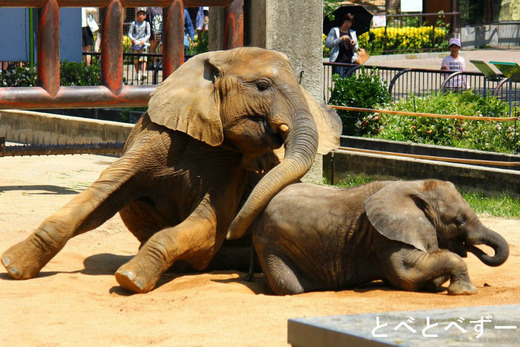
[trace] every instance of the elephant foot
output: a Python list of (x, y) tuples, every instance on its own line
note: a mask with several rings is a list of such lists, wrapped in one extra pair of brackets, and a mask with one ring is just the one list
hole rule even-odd
[(117, 282), (125, 289), (134, 293), (145, 293), (153, 290), (158, 280), (162, 274), (162, 271), (158, 274), (148, 268), (147, 270), (142, 268), (136, 263), (135, 258), (129, 262), (120, 267), (115, 274)]
[(2, 254), (0, 260), (10, 276), (15, 279), (27, 279), (35, 277), (47, 262), (51, 259), (54, 254), (45, 256), (41, 254), (41, 248), (37, 247), (31, 239), (27, 239), (11, 247)]
[(472, 282), (468, 281), (454, 281), (456, 282), (451, 282), (448, 288), (448, 294), (451, 295), (470, 295), (475, 294), (477, 293), (477, 289)]

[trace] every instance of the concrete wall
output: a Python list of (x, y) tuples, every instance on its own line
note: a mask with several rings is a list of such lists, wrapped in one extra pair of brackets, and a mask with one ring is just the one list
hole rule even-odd
[(450, 181), (456, 185), (477, 188), (488, 191), (505, 192), (520, 194), (520, 171), (480, 167), (473, 165), (457, 164), (418, 159), (412, 159), (376, 154), (355, 153), (346, 151), (339, 151), (324, 157), (324, 168), (325, 176), (330, 182), (337, 183), (349, 175), (358, 175), (362, 174), (379, 178), (427, 179), (432, 178)]
[(520, 46), (520, 23), (516, 22), (517, 23), (500, 23), (476, 25), (464, 27), (461, 28), (460, 38), (464, 49), (484, 47), (484, 46), (499, 47), (515, 47)]
[(90, 143), (119, 142), (124, 142), (135, 125), (108, 121), (104, 121), (36, 112), (17, 110), (0, 110), (0, 137), (5, 137), (7, 141), (37, 145), (44, 144), (48, 145), (65, 144)]

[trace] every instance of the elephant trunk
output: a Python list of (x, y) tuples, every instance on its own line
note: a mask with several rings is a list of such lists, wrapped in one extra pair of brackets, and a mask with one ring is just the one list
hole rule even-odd
[[(498, 266), (504, 263), (507, 259), (509, 255), (509, 249), (508, 245), (506, 241), (502, 236), (495, 232), (489, 229), (484, 228), (485, 232), (469, 236), (467, 241), (468, 243), (468, 250), (474, 254), (485, 264), (489, 266)], [(490, 256), (474, 245), (483, 244), (489, 246), (493, 248), (495, 252), (494, 256)]]
[(308, 110), (299, 110), (296, 114), (296, 121), (292, 124), (293, 130), (290, 123), (285, 142), (285, 155), (284, 160), (265, 175), (255, 187), (239, 212), (231, 224), (227, 236), (228, 239), (234, 239), (243, 236), (249, 226), (276, 194), (289, 184), (296, 182), (304, 176), (311, 167), (315, 159), (317, 153), (318, 143), (318, 134), (316, 126)]

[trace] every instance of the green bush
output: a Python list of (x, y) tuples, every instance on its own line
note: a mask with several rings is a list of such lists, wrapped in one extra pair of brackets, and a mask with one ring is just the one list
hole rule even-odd
[(17, 67), (3, 71), (0, 75), (0, 86), (5, 87), (28, 87), (37, 86), (37, 72), (35, 67), (32, 68), (27, 66)]
[(208, 51), (209, 43), (209, 38), (208, 33), (209, 32), (205, 31), (198, 34), (197, 34), (194, 41), (192, 46), (191, 46), (187, 49), (186, 54), (187, 55), (193, 56), (198, 54), (207, 52)]
[(63, 86), (85, 86), (100, 85), (100, 71), (101, 67), (99, 62), (92, 60), (92, 64), (89, 66), (81, 62), (74, 62), (66, 61), (61, 63), (60, 72), (60, 84)]
[[(381, 105), (390, 101), (390, 94), (387, 87), (386, 81), (381, 80), (376, 69), (372, 70), (367, 70), (363, 67), (357, 76), (342, 78), (338, 75), (333, 75), (333, 88), (329, 88), (331, 92), (331, 97), (329, 101), (331, 105), (356, 107), (365, 108), (373, 108), (377, 105)], [(355, 135), (360, 136), (370, 134), (372, 129), (364, 125), (361, 121), (366, 113), (353, 111), (337, 110), (338, 114), (342, 120), (343, 126), (343, 135)]]
[[(420, 143), (507, 153), (513, 153), (520, 148), (519, 136), (514, 122), (503, 122), (449, 119), (441, 118), (417, 117), (394, 115), (381, 115), (366, 115), (361, 122), (369, 129), (365, 132), (379, 138), (400, 141), (412, 141)], [(483, 97), (470, 91), (466, 91), (462, 93), (449, 93), (445, 94), (438, 92), (422, 97), (411, 95), (392, 104), (386, 108), (390, 110), (425, 113), (446, 114), (457, 114), (467, 116), (498, 117), (508, 117), (508, 104), (494, 97)]]
[[(100, 85), (100, 65), (98, 61), (95, 61), (89, 66), (83, 63), (65, 61), (60, 64), (60, 85), (65, 86), (83, 86)], [(30, 87), (37, 86), (37, 67), (21, 66), (23, 67), (16, 67), (0, 73), (0, 86), (5, 87)]]

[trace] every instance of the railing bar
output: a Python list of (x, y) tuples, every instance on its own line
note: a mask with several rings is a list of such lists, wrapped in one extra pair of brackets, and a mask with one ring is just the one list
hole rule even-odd
[(59, 21), (59, 7), (56, 0), (49, 0), (43, 7), (38, 9), (38, 61), (37, 69), (38, 73), (38, 81), (40, 86), (53, 96), (58, 92), (60, 79), (60, 71), (59, 36), (60, 32)]
[[(59, 7), (83, 7), (87, 5), (91, 7), (105, 7), (109, 5), (112, 0), (57, 0)], [(41, 8), (50, 0), (0, 0), (0, 7), (22, 7)], [(122, 7), (132, 7), (147, 6), (168, 7), (172, 2), (172, 0), (120, 0)], [(184, 6), (189, 7), (209, 6), (214, 7), (225, 7), (230, 5), (234, 0), (184, 0), (183, 2)]]

